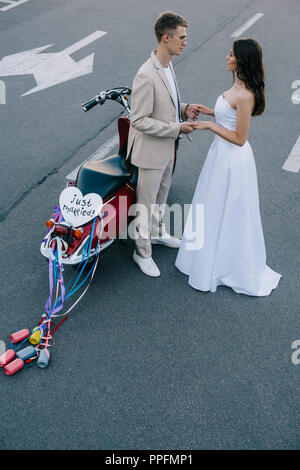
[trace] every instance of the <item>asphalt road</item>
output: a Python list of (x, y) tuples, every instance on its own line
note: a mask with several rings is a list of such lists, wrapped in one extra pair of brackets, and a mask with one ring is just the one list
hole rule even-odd
[[(300, 105), (291, 103), (292, 83), (299, 78), (299, 35), (300, 6), (298, 0), (243, 0), (137, 1), (30, 0), (7, 11), (0, 11), (0, 133), (1, 137), (0, 263), (1, 296), (0, 303), (0, 346), (9, 348), (9, 335), (17, 329), (31, 328), (39, 322), (48, 293), (48, 267), (39, 250), (45, 231), (45, 225), (66, 183), (65, 177), (115, 134), (116, 120), (121, 111), (117, 104), (109, 103), (84, 114), (79, 105), (101, 90), (112, 86), (131, 85), (136, 72), (155, 46), (153, 24), (159, 12), (171, 8), (186, 17), (190, 22), (188, 44), (182, 55), (173, 61), (183, 101), (213, 105), (218, 95), (231, 86), (231, 77), (226, 68), (225, 57), (232, 44), (231, 34), (258, 12), (265, 14), (241, 36), (256, 38), (262, 44), (266, 73), (266, 110), (263, 116), (252, 120), (249, 138), (256, 160), (268, 264), (283, 275), (279, 287), (267, 298), (254, 298), (237, 294), (227, 287), (219, 287), (216, 293), (202, 293), (191, 288), (184, 277), (174, 266), (176, 251), (159, 246), (154, 247), (154, 255), (162, 274), (157, 280), (143, 275), (132, 260), (132, 242), (125, 246), (117, 241), (102, 257), (90, 289), (58, 332), (48, 368), (28, 367), (10, 378), (0, 371), (0, 449), (299, 449), (299, 384), (300, 364), (292, 362), (293, 342), (300, 339), (299, 238), (299, 172), (283, 171), (282, 167), (299, 135)], [(37, 86), (33, 74), (25, 74), (23, 60), (18, 60), (18, 74), (5, 75), (3, 58), (49, 45), (41, 54), (61, 52), (100, 29), (105, 35), (71, 54), (76, 63), (95, 52), (92, 72), (27, 95), (21, 96)], [(213, 135), (206, 131), (193, 134), (193, 142), (183, 141), (169, 199), (169, 203), (189, 204)], [(66, 268), (65, 277), (72, 276), (71, 268)]]

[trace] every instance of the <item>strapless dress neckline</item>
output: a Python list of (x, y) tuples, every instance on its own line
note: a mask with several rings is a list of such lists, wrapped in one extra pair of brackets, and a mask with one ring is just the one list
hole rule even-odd
[(230, 107), (230, 109), (236, 112), (237, 110), (232, 107), (226, 99), (225, 100), (224, 94), (221, 94), (221, 97), (226, 104)]

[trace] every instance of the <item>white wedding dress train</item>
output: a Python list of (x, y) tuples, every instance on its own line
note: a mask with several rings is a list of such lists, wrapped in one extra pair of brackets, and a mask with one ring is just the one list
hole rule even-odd
[[(264, 239), (260, 215), (256, 168), (253, 153), (248, 141), (242, 146), (235, 145), (216, 135), (210, 148), (196, 187), (175, 265), (180, 271), (189, 276), (188, 281), (191, 286), (198, 290), (215, 292), (218, 285), (225, 285), (231, 287), (235, 292), (255, 296), (267, 296), (276, 288), (281, 276), (266, 265), (266, 255)], [(221, 94), (216, 103), (215, 109), (216, 123), (233, 131), (236, 127), (236, 111), (229, 104)], [(197, 204), (204, 204), (204, 241), (203, 247), (194, 249), (191, 244), (196, 243), (196, 231), (203, 228), (194, 226), (197, 221), (196, 212)]]

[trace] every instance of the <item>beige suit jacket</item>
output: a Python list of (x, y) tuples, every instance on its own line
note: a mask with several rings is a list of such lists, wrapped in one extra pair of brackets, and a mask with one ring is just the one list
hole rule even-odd
[[(127, 159), (131, 154), (131, 162), (137, 167), (149, 169), (163, 169), (174, 155), (175, 142), (179, 135), (180, 131), (180, 124), (176, 122), (176, 106), (166, 73), (153, 51), (148, 61), (142, 65), (134, 79), (133, 83), (131, 99), (131, 119), (128, 142)], [(171, 68), (177, 89), (181, 116), (179, 117), (184, 121), (184, 112), (186, 104), (180, 102), (180, 96), (172, 64), (170, 63)]]

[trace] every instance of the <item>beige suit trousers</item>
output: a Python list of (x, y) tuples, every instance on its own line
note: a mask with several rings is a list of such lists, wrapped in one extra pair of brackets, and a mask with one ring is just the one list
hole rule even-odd
[(133, 224), (135, 235), (136, 253), (142, 257), (147, 258), (152, 257), (152, 250), (150, 236), (156, 237), (165, 233), (165, 227), (162, 221), (164, 214), (164, 206), (166, 203), (172, 179), (174, 160), (174, 154), (164, 169), (150, 169), (138, 168), (137, 198), (137, 208), (138, 216), (134, 219)]

